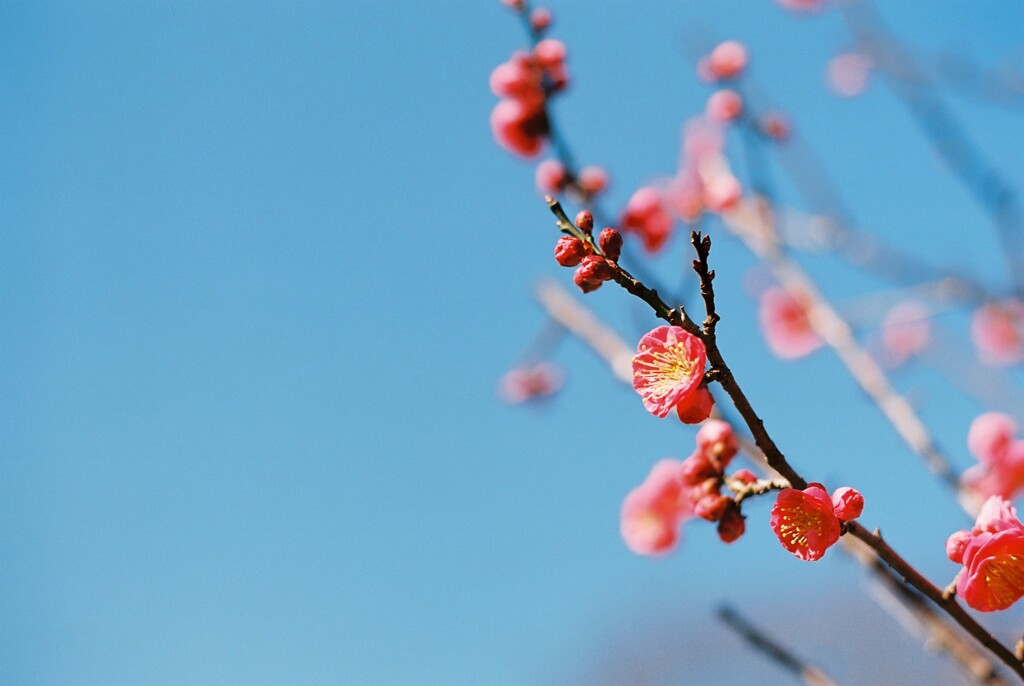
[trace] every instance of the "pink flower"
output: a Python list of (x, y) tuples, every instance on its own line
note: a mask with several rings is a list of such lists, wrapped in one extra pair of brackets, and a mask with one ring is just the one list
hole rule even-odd
[(641, 555), (659, 555), (670, 551), (678, 541), (680, 523), (692, 514), (692, 508), (679, 476), (680, 462), (672, 459), (664, 459), (655, 464), (644, 483), (630, 492), (624, 500), (621, 510), (620, 528), (623, 539), (632, 551)]
[(853, 97), (864, 92), (867, 86), (871, 63), (867, 57), (858, 53), (844, 53), (834, 57), (829, 61), (827, 69), (826, 83), (833, 92), (842, 97)]
[(532, 11), (529, 18), (531, 27), (535, 32), (540, 33), (549, 28), (552, 22), (552, 14), (548, 8), (538, 7)]
[(928, 310), (919, 303), (909, 301), (897, 305), (888, 311), (883, 320), (881, 332), (882, 343), (893, 364), (898, 366), (925, 349), (930, 339), (931, 333)]
[(821, 558), (827, 549), (838, 541), (841, 531), (839, 520), (834, 511), (832, 502), (826, 490), (819, 484), (812, 484), (802, 491), (790, 487), (781, 491), (772, 509), (770, 517), (770, 525), (785, 549), (803, 561), (813, 561)]
[(643, 241), (645, 249), (651, 252), (656, 252), (663, 246), (671, 234), (673, 226), (673, 220), (666, 207), (661, 193), (653, 187), (646, 186), (639, 189), (633, 194), (629, 200), (621, 222), (622, 228), (639, 234)]
[(971, 327), (972, 339), (982, 361), (995, 366), (1006, 366), (1016, 364), (1024, 360), (1024, 334), (1022, 334), (1021, 325), (1024, 318), (1024, 305), (1016, 300), (996, 305), (987, 305), (974, 312)]
[(533, 365), (525, 365), (512, 369), (503, 376), (499, 384), (498, 393), (500, 398), (507, 404), (518, 404), (552, 395), (561, 387), (564, 375), (558, 367), (549, 363), (541, 363)]
[(704, 374), (706, 362), (706, 350), (702, 340), (679, 326), (660, 326), (646, 334), (639, 341), (637, 354), (632, 358), (633, 387), (642, 396), (644, 407), (653, 414), (663, 418), (680, 402), (698, 389)]
[(739, 182), (731, 173), (722, 173), (716, 175), (706, 183), (704, 193), (705, 204), (710, 211), (720, 213), (732, 208), (741, 198), (742, 190)]
[(720, 155), (724, 145), (724, 140), (721, 128), (704, 117), (693, 117), (685, 123), (683, 131), (683, 152), (685, 159), (696, 164), (706, 157)]
[(579, 173), (578, 178), (578, 182), (582, 189), (591, 195), (595, 195), (605, 190), (608, 185), (608, 174), (602, 167), (594, 165), (582, 167)]
[(716, 419), (712, 419), (703, 424), (696, 434), (696, 443), (699, 453), (704, 455), (722, 470), (726, 467), (738, 451), (738, 445), (732, 427), (727, 422)]
[(1008, 452), (1013, 441), (1017, 428), (1012, 418), (1005, 414), (994, 412), (988, 412), (980, 415), (974, 419), (969, 429), (967, 440), (968, 449), (981, 463), (991, 465), (1002, 461)]
[(546, 112), (543, 106), (525, 100), (513, 99), (503, 99), (497, 104), (491, 114), (491, 128), (497, 142), (511, 152), (530, 158), (540, 153), (548, 130), (548, 122)]
[(985, 413), (976, 418), (972, 423), (968, 436), (968, 449), (979, 460), (978, 464), (964, 471), (960, 478), (962, 484), (982, 497), (999, 496), (1010, 498), (1024, 487), (1024, 441), (1014, 439), (1016, 427), (1011, 417), (998, 413)]
[(712, 80), (731, 79), (739, 75), (746, 65), (747, 61), (747, 52), (745, 46), (738, 41), (730, 40), (722, 43), (715, 47), (706, 59), (706, 73)]
[(794, 359), (805, 356), (821, 347), (823, 342), (813, 329), (803, 306), (787, 291), (779, 286), (763, 292), (760, 299), (759, 320), (761, 328), (769, 347), (774, 354), (783, 359)]
[(566, 171), (564, 165), (559, 161), (552, 159), (548, 159), (539, 163), (536, 169), (535, 176), (535, 181), (538, 191), (544, 195), (556, 195), (562, 191), (567, 179)]
[(986, 501), (972, 530), (955, 532), (946, 543), (947, 553), (951, 560), (964, 565), (957, 583), (957, 594), (972, 609), (987, 612), (1006, 609), (1024, 595), (1024, 528), (1009, 502), (994, 495)]
[(736, 119), (741, 113), (743, 109), (743, 103), (739, 94), (732, 90), (728, 89), (723, 89), (714, 93), (709, 97), (706, 108), (706, 115), (710, 121), (721, 123), (727, 123)]
[(704, 185), (699, 173), (695, 167), (686, 166), (680, 169), (675, 178), (672, 179), (666, 191), (666, 199), (672, 211), (683, 220), (689, 223), (695, 222), (700, 216), (704, 208)]

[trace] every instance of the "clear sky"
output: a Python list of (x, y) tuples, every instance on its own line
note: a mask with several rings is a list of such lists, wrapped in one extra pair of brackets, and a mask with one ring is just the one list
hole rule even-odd
[[(651, 417), (583, 346), (567, 340), (555, 354), (568, 373), (565, 391), (541, 408), (507, 408), (496, 399), (495, 385), (544, 325), (529, 290), (540, 276), (571, 279), (550, 257), (556, 233), (533, 185), (533, 168), (496, 147), (489, 130), (489, 71), (526, 42), (522, 29), (500, 2), (366, 2), (0, 2), (0, 529), (0, 682), (12, 684), (400, 684), (789, 683), (714, 622), (710, 608), (727, 599), (778, 631), (846, 684), (877, 683), (879, 655), (899, 683), (955, 683), (944, 661), (921, 658), (917, 643), (865, 597), (859, 571), (837, 554), (811, 566), (784, 553), (767, 527), (768, 502), (751, 506), (747, 537), (726, 548), (708, 526), (691, 525), (677, 554), (655, 562), (630, 555), (618, 536), (618, 504), (658, 458), (689, 454), (693, 431)], [(580, 161), (608, 166), (614, 180), (608, 205), (619, 207), (639, 184), (675, 170), (681, 122), (703, 109), (708, 87), (695, 78), (689, 54), (728, 37), (747, 42), (759, 90), (792, 117), (798, 134), (818, 152), (862, 226), (939, 264), (958, 263), (998, 289), (1008, 284), (991, 224), (932, 153), (919, 128), (878, 78), (860, 99), (839, 100), (822, 85), (827, 59), (853, 44), (836, 13), (797, 18), (770, 1), (609, 3), (554, 3), (555, 34), (569, 45), (573, 85), (554, 110)], [(941, 584), (955, 573), (941, 546), (963, 518), (826, 351), (794, 364), (772, 359), (755, 328), (754, 304), (743, 288), (754, 259), (712, 224), (724, 353), (779, 443), (801, 469), (833, 485), (858, 485), (868, 500), (865, 518)], [(928, 54), (949, 47), (983, 65), (1024, 64), (1024, 6), (1012, 0), (985, 2), (886, 2), (882, 13), (894, 31)], [(1024, 113), (952, 94), (946, 100), (980, 148), (1017, 188), (1024, 188)], [(987, 407), (956, 391), (932, 369), (897, 376), (959, 467), (971, 464), (963, 442), (972, 416)], [(648, 313), (608, 287), (586, 298), (628, 341), (656, 325)], [(826, 257), (805, 260), (838, 303), (886, 287)], [(967, 350), (964, 312), (941, 318), (953, 349)], [(654, 266), (667, 280), (689, 256), (678, 240)], [(1020, 634), (1020, 608), (1003, 620), (1004, 637)]]

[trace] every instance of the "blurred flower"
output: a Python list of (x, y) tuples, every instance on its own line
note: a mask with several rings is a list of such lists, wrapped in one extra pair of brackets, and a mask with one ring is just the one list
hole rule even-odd
[(773, 353), (782, 359), (794, 359), (805, 356), (821, 347), (824, 343), (813, 329), (803, 305), (782, 287), (773, 287), (763, 292), (760, 297), (759, 322), (767, 343)]
[(501, 400), (508, 404), (519, 404), (529, 401), (549, 396), (559, 390), (563, 382), (564, 374), (559, 368), (550, 363), (539, 363), (537, 364), (520, 366), (508, 371), (499, 382), (498, 393)]
[(626, 496), (621, 509), (620, 528), (621, 534), (628, 547), (634, 552), (641, 555), (659, 555), (670, 551), (677, 543), (679, 536), (679, 526), (682, 521), (692, 515), (692, 507), (680, 478), (680, 461), (672, 459), (664, 459), (655, 464), (645, 481)]
[(826, 72), (826, 82), (829, 88), (836, 94), (843, 97), (853, 97), (862, 94), (867, 86), (871, 65), (871, 61), (866, 56), (859, 53), (844, 53), (834, 57), (829, 61)]
[(999, 366), (1014, 365), (1024, 360), (1024, 337), (1021, 330), (1021, 324), (1024, 317), (1024, 304), (1018, 301), (1008, 301), (1003, 303), (987, 305), (975, 311), (972, 319), (971, 328), (972, 339), (982, 361), (988, 364)]
[(930, 313), (924, 305), (913, 301), (908, 301), (897, 305), (887, 312), (882, 322), (881, 331), (882, 344), (893, 365), (898, 366), (907, 361), (910, 357), (923, 351), (929, 343), (931, 332), (929, 317)]
[(1009, 416), (998, 413), (986, 413), (978, 416), (971, 424), (967, 441), (969, 450), (980, 463), (965, 470), (961, 476), (961, 483), (980, 498), (992, 496), (1011, 498), (1024, 487), (1024, 441), (1015, 440), (1016, 425)]
[(656, 252), (663, 246), (672, 233), (673, 225), (673, 220), (666, 207), (662, 194), (655, 188), (648, 186), (639, 189), (630, 197), (621, 220), (622, 229), (639, 234), (647, 251)]

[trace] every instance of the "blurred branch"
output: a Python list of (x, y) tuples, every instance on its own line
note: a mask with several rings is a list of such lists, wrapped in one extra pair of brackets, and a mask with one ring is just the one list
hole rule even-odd
[(838, 686), (836, 682), (820, 669), (798, 658), (787, 648), (751, 623), (731, 606), (723, 604), (718, 607), (717, 613), (720, 619), (752, 647), (773, 662), (800, 679), (809, 686)]

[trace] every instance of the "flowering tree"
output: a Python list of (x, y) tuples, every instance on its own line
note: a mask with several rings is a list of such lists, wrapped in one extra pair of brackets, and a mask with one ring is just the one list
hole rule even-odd
[[(733, 544), (752, 526), (768, 526), (784, 549), (804, 562), (818, 561), (834, 547), (858, 560), (869, 574), (890, 588), (948, 655), (980, 684), (1024, 678), (1023, 648), (1000, 641), (974, 613), (1003, 612), (1024, 597), (1024, 528), (1011, 501), (1024, 487), (1024, 443), (1011, 416), (989, 411), (975, 418), (965, 442), (977, 463), (961, 473), (938, 444), (912, 403), (891, 382), (892, 371), (913, 363), (934, 342), (933, 313), (948, 305), (971, 309), (970, 335), (978, 361), (992, 370), (1024, 361), (1024, 279), (1021, 217), (1015, 194), (963, 132), (917, 64), (865, 3), (838, 3), (857, 49), (837, 55), (827, 67), (827, 82), (835, 93), (846, 98), (862, 92), (872, 72), (885, 79), (921, 126), (939, 156), (993, 219), (1015, 285), (996, 291), (952, 267), (934, 267), (833, 215), (820, 217), (781, 206), (766, 163), (775, 148), (797, 145), (788, 114), (760, 106), (748, 79), (748, 49), (737, 40), (722, 41), (696, 59), (695, 75), (711, 87), (703, 110), (685, 123), (680, 165), (674, 174), (636, 189), (618, 213), (607, 213), (601, 205), (611, 174), (596, 166), (578, 168), (552, 107), (571, 83), (566, 45), (551, 35), (552, 12), (522, 0), (503, 0), (526, 28), (529, 43), (493, 70), (489, 87), (498, 98), (490, 122), (496, 142), (515, 156), (538, 160), (535, 175), (561, 236), (552, 238), (556, 263), (573, 270), (572, 283), (584, 295), (613, 284), (642, 302), (650, 316), (648, 330), (625, 355), (622, 342), (579, 301), (555, 286), (545, 286), (538, 298), (553, 319), (608, 360), (610, 373), (630, 383), (652, 418), (699, 425), (690, 457), (657, 461), (641, 484), (624, 488), (620, 524), (624, 544), (637, 555), (658, 556), (675, 550), (683, 524), (700, 519), (715, 524), (720, 540)], [(854, 486), (822, 483), (826, 477), (785, 454), (728, 364), (725, 350), (740, 343), (718, 339), (717, 324), (730, 314), (716, 307), (716, 266), (726, 278), (740, 278), (725, 265), (715, 265), (710, 232), (734, 237), (750, 249), (767, 275), (756, 288), (758, 323), (770, 352), (793, 365), (820, 349), (829, 348), (906, 445), (948, 489), (951, 497), (974, 521), (972, 528), (949, 532), (945, 553), (952, 564), (948, 579), (929, 579), (878, 532), (859, 522), (868, 501)], [(914, 297), (900, 298), (883, 316), (877, 341), (868, 344), (797, 258), (795, 250), (812, 239), (858, 268), (898, 284), (901, 294), (913, 285)], [(689, 232), (688, 259), (698, 285), (694, 293), (674, 295), (659, 281), (648, 258), (670, 248), (674, 233)], [(510, 402), (525, 402), (557, 391), (561, 373), (548, 362), (514, 369), (502, 382), (501, 395)], [(793, 658), (788, 649), (728, 608), (721, 616), (753, 645), (813, 683), (829, 683), (821, 672)], [(756, 497), (774, 499), (767, 521), (749, 522), (743, 505)], [(779, 0), (782, 9), (798, 13), (826, 11), (821, 0)], [(744, 157), (745, 180), (733, 169), (736, 155)], [(796, 187), (809, 183), (796, 169), (790, 169)], [(744, 459), (748, 466), (729, 471), (734, 459)], [(579, 208), (572, 219), (564, 208), (569, 202)]]

